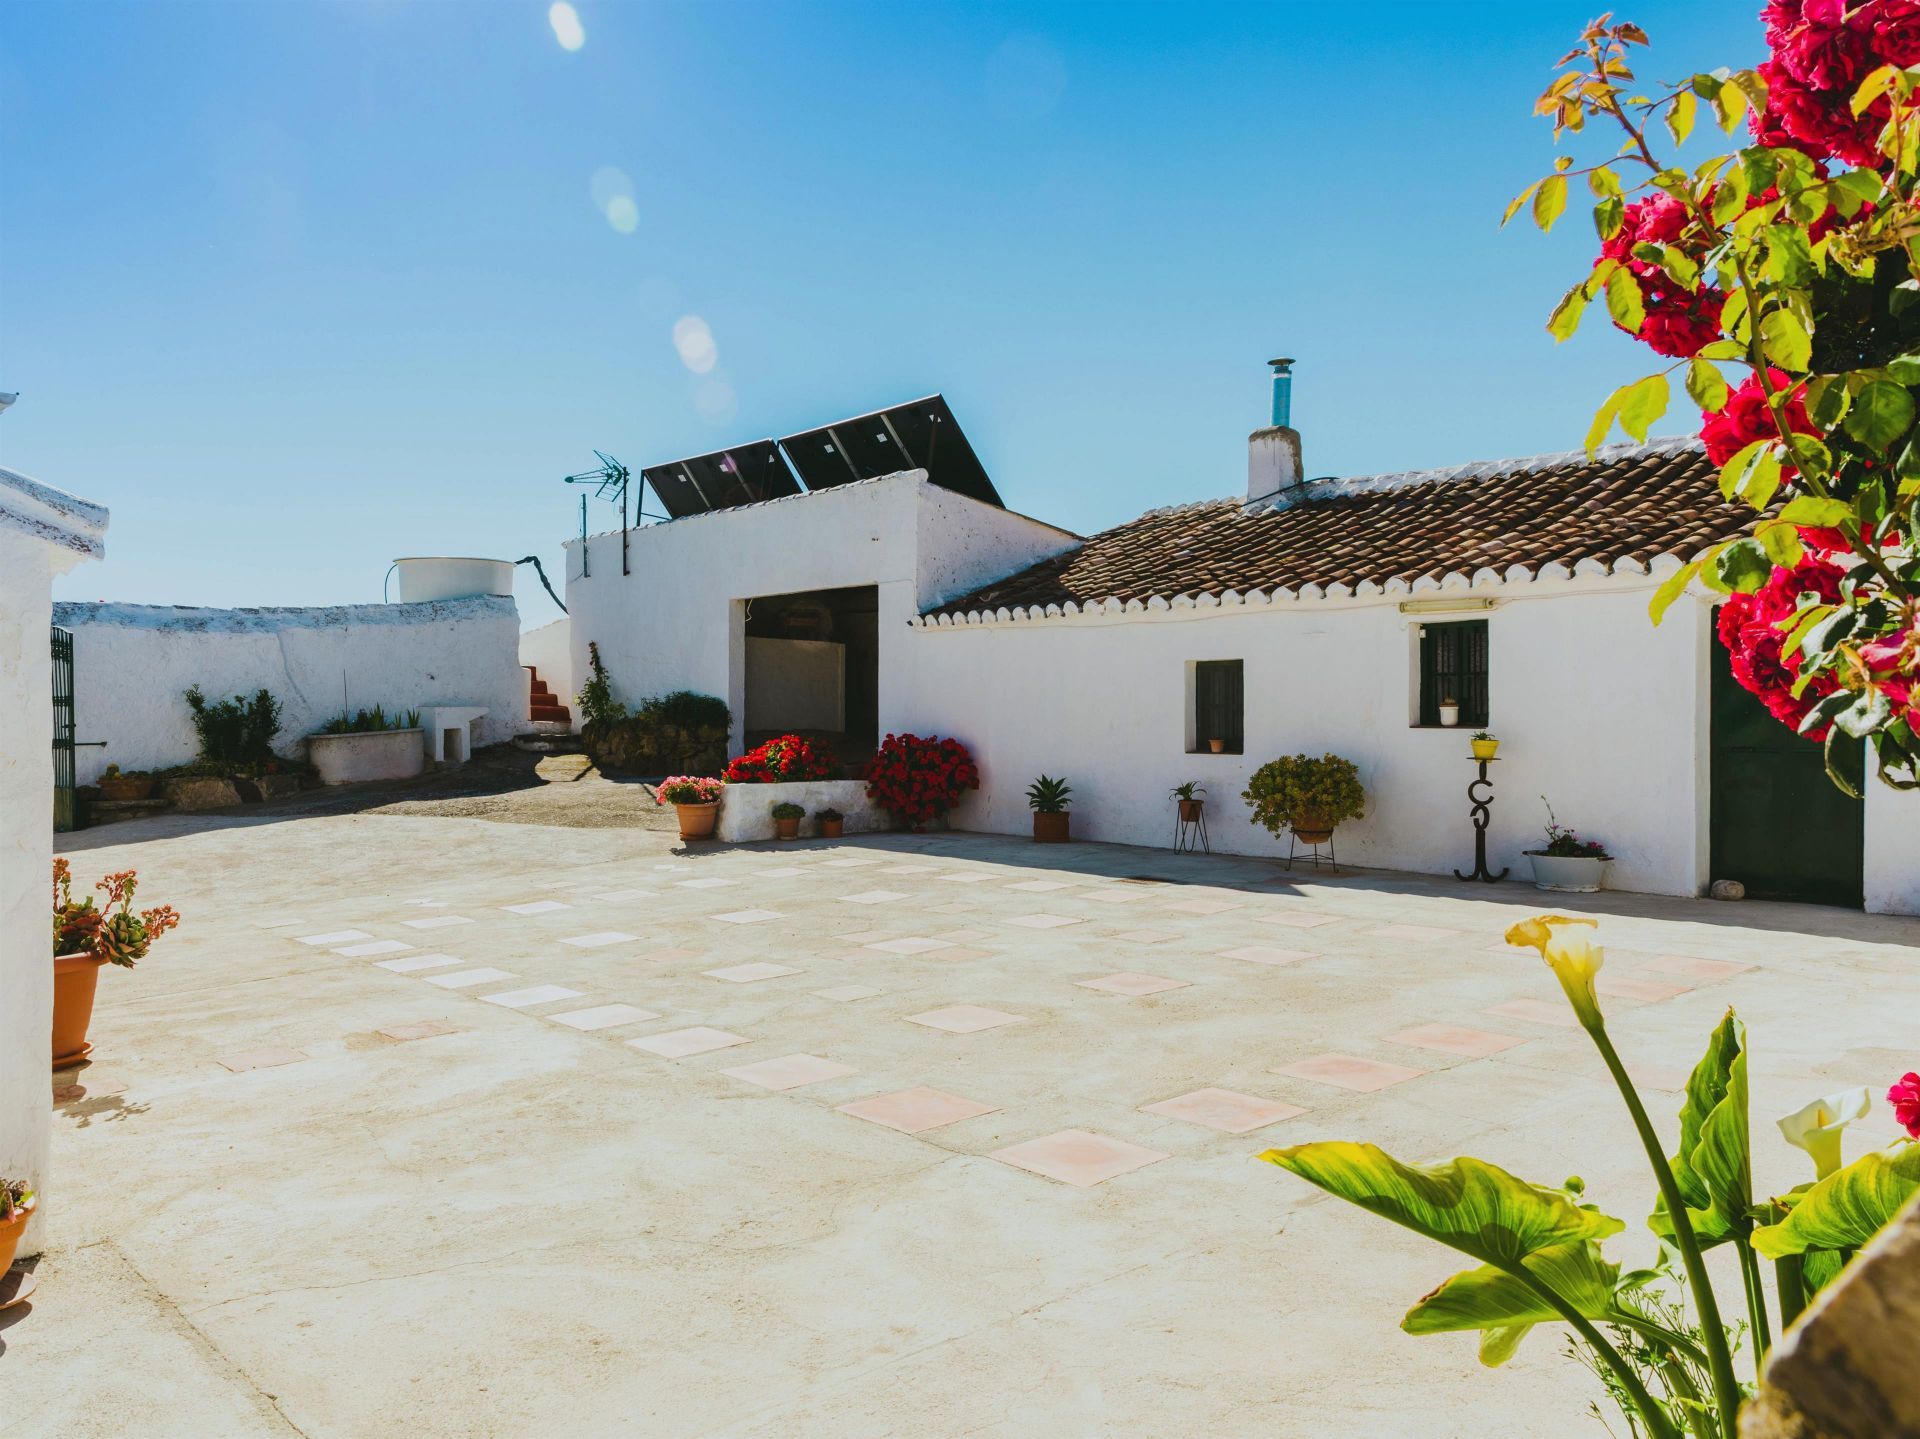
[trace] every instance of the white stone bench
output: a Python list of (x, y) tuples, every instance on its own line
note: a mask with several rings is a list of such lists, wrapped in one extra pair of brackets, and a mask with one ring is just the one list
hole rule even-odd
[(470, 758), (472, 750), (472, 724), (488, 715), (490, 710), (483, 707), (452, 705), (423, 707), (419, 708), (420, 722), (426, 733), (426, 745), (429, 758), (437, 763), (463, 764)]

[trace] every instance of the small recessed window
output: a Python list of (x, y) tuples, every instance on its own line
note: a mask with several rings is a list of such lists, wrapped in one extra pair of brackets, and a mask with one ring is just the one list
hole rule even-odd
[(1189, 753), (1213, 752), (1237, 754), (1243, 753), (1243, 660), (1197, 661), (1193, 666), (1193, 726)]
[(1484, 620), (1423, 624), (1419, 644), (1419, 726), (1441, 726), (1441, 705), (1458, 705), (1457, 725), (1478, 728), (1489, 724), (1488, 679), (1488, 622)]

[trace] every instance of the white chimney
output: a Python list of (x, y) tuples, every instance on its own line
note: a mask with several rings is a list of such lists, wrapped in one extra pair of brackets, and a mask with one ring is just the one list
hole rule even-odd
[(1269, 362), (1273, 370), (1272, 424), (1252, 433), (1249, 438), (1249, 463), (1246, 502), (1248, 506), (1273, 502), (1282, 492), (1304, 480), (1301, 452), (1301, 436), (1290, 425), (1291, 358), (1279, 358)]

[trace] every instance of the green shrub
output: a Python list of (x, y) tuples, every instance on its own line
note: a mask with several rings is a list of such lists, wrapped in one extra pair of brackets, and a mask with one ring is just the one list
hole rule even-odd
[(370, 733), (415, 729), (420, 727), (420, 717), (417, 709), (388, 715), (379, 704), (370, 709), (362, 709), (350, 715), (344, 712), (329, 719), (318, 728), (317, 733), (327, 735)]
[(1364, 793), (1354, 763), (1330, 753), (1317, 758), (1305, 754), (1275, 759), (1255, 770), (1242, 797), (1252, 808), (1251, 822), (1263, 826), (1276, 836), (1289, 826), (1316, 829), (1363, 817)]
[(803, 806), (795, 803), (784, 801), (771, 806), (771, 816), (777, 820), (797, 820), (805, 817), (806, 812)]
[(591, 675), (576, 697), (583, 721), (589, 724), (607, 724), (624, 719), (628, 713), (627, 708), (613, 697), (609, 675), (602, 662), (595, 642), (588, 642)]
[(730, 727), (730, 712), (725, 702), (716, 697), (685, 690), (681, 690), (643, 700), (637, 711), (638, 717), (649, 724), (688, 730), (717, 728), (723, 730)]
[(725, 701), (686, 690), (643, 700), (631, 713), (622, 708), (614, 719), (588, 719), (581, 731), (581, 741), (596, 767), (606, 772), (645, 775), (688, 774), (716, 774), (726, 765), (731, 717)]
[(197, 684), (184, 694), (198, 738), (200, 762), (224, 774), (254, 771), (275, 760), (271, 742), (280, 729), (281, 706), (268, 689), (260, 689), (250, 698), (239, 695), (224, 700), (208, 701)]

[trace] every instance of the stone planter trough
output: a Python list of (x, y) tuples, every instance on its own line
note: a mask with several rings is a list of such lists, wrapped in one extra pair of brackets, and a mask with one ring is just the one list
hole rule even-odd
[(770, 812), (775, 803), (792, 802), (808, 811), (799, 828), (802, 839), (817, 837), (818, 821), (813, 817), (818, 810), (832, 808), (844, 814), (844, 834), (890, 830), (895, 827), (891, 814), (868, 801), (865, 780), (723, 785), (716, 837), (723, 842), (735, 843), (774, 839), (776, 825)]
[(404, 779), (419, 775), (425, 767), (425, 732), (420, 728), (345, 734), (318, 734), (306, 736), (310, 759), (323, 784), (336, 785), (376, 780)]

